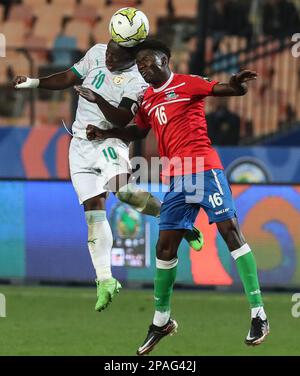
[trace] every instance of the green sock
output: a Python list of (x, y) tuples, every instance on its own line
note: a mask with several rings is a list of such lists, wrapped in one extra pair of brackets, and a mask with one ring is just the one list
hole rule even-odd
[(241, 248), (231, 253), (236, 262), (237, 269), (240, 277), (243, 284), (246, 295), (251, 308), (263, 306), (263, 302), (260, 289), (257, 272), (257, 268), (255, 258), (248, 244), (244, 244)]
[(173, 290), (173, 286), (176, 280), (177, 268), (178, 259), (177, 258), (170, 261), (157, 260), (156, 265), (157, 263), (156, 273), (154, 281), (154, 292), (155, 306), (155, 310), (161, 312), (170, 311), (170, 300)]

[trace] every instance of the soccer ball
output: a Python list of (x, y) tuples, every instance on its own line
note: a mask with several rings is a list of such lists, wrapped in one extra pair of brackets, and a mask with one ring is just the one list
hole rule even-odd
[(148, 19), (144, 13), (136, 9), (131, 7), (119, 9), (112, 17), (109, 26), (109, 30), (112, 38), (116, 43), (124, 47), (133, 47), (138, 44), (145, 40), (149, 33), (149, 23)]

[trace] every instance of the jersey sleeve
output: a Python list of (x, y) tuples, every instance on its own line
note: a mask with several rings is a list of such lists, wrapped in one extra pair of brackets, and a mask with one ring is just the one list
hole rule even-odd
[(147, 117), (142, 108), (140, 108), (137, 113), (134, 119), (134, 123), (140, 128), (145, 129), (151, 129), (151, 126), (147, 118)]
[(124, 90), (123, 97), (128, 98), (136, 102), (140, 105), (142, 99), (145, 91), (147, 89), (148, 85), (144, 82), (135, 78), (133, 78), (127, 83), (125, 88)]
[(192, 96), (200, 96), (204, 98), (204, 97), (213, 95), (213, 88), (217, 83), (218, 85), (218, 81), (214, 80), (210, 80), (210, 79), (199, 76), (189, 76), (188, 85), (188, 90)]
[(90, 69), (91, 65), (92, 53), (92, 49), (89, 49), (83, 58), (72, 66), (71, 70), (81, 79), (85, 79)]

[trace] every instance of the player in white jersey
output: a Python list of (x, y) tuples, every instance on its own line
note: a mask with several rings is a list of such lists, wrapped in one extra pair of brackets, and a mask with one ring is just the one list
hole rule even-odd
[[(135, 64), (133, 49), (121, 47), (111, 40), (108, 45), (98, 44), (91, 48), (81, 60), (68, 70), (44, 78), (34, 79), (22, 76), (16, 77), (14, 84), (17, 89), (28, 88), (40, 88), (52, 90), (61, 90), (77, 85), (75, 89), (80, 96), (75, 120), (73, 124), (73, 138), (71, 142), (69, 154), (70, 168), (72, 182), (81, 203), (84, 207), (88, 230), (88, 245), (94, 267), (96, 271), (97, 299), (95, 310), (100, 311), (106, 308), (121, 287), (120, 283), (111, 275), (111, 250), (113, 242), (111, 229), (106, 217), (105, 202), (109, 191), (114, 192), (120, 200), (132, 206), (142, 213), (154, 216), (159, 216), (161, 202), (149, 193), (139, 189), (129, 181), (130, 175), (130, 165), (128, 144), (117, 138), (90, 142), (87, 138), (87, 131), (88, 124), (92, 124), (103, 130), (125, 126), (132, 120), (138, 108), (139, 100), (147, 86)], [(202, 234), (195, 229), (194, 233), (187, 234), (187, 240), (195, 247), (202, 248)]]

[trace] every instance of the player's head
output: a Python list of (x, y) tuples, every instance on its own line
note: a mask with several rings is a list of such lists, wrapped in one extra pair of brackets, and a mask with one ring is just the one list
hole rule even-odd
[(145, 81), (151, 84), (159, 84), (166, 80), (166, 76), (170, 73), (169, 62), (171, 55), (170, 49), (162, 42), (158, 40), (154, 39), (148, 39), (136, 47), (135, 46), (136, 56), (136, 62), (139, 70)]
[(119, 45), (112, 40), (108, 43), (106, 53), (106, 65), (109, 70), (113, 72), (116, 71), (121, 71), (130, 67), (134, 65), (135, 63), (135, 54), (133, 49), (131, 48), (126, 48)]

